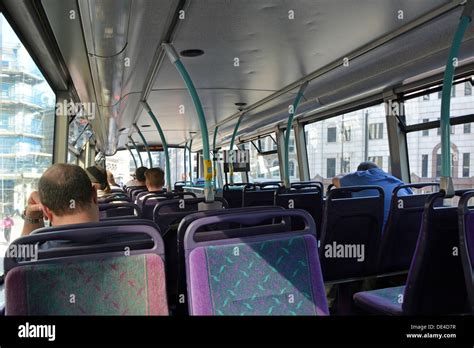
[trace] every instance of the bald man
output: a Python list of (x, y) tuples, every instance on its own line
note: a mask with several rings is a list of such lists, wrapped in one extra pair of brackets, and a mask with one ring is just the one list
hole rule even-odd
[(99, 222), (99, 210), (97, 200), (97, 193), (85, 171), (80, 167), (76, 165), (64, 164), (56, 164), (46, 170), (40, 179), (38, 185), (38, 191), (33, 191), (29, 197), (27, 204), (22, 216), (24, 220), (22, 235), (27, 235), (39, 228), (44, 227), (44, 218), (50, 221), (52, 226), (91, 222)]

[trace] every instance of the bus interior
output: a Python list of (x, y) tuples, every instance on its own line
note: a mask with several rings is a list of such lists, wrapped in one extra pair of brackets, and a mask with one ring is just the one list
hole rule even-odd
[[(1, 70), (0, 159), (2, 232), (0, 250), (3, 255), (0, 302), (3, 316), (103, 315), (242, 316), (456, 316), (471, 317), (474, 313), (474, 37), (473, 0), (1, 0), (0, 17)], [(45, 170), (59, 164), (101, 168), (112, 173), (116, 181), (107, 195), (97, 198), (100, 220), (61, 224), (51, 223), (26, 235), (22, 229), (29, 220), (26, 208)], [(342, 185), (344, 178), (368, 161), (399, 184), (388, 192), (378, 184)], [(159, 193), (137, 184), (141, 167), (162, 169), (164, 184)]]

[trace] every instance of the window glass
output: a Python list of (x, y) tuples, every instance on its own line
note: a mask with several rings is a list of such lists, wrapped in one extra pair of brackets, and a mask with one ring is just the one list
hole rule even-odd
[[(441, 148), (440, 127), (434, 129), (407, 133), (407, 140), (411, 177), (412, 182), (429, 181), (438, 181), (441, 173)], [(452, 173), (455, 189), (465, 189), (474, 187), (474, 181), (471, 155), (474, 151), (474, 143), (471, 132), (471, 123), (451, 126), (451, 132)], [(441, 100), (433, 97), (428, 103), (419, 97), (404, 101), (407, 124), (415, 124), (422, 123), (426, 118), (431, 121), (438, 120), (440, 114)], [(474, 96), (469, 92), (468, 83), (461, 83), (453, 86), (451, 105), (451, 117), (467, 115), (472, 114), (474, 109)]]
[[(404, 101), (404, 106), (407, 125), (418, 124), (424, 122), (424, 119), (428, 119), (432, 121), (439, 119), (440, 113), (442, 92), (433, 92), (427, 91), (427, 95), (409, 99)], [(474, 101), (474, 97), (467, 87), (465, 87), (471, 83), (468, 82), (464, 83), (460, 83), (453, 86), (451, 96), (451, 117), (455, 117), (465, 115), (472, 113), (472, 106)]]
[[(132, 179), (131, 174), (136, 171), (135, 164), (129, 150), (120, 150), (113, 156), (107, 156), (106, 161), (106, 168), (112, 172), (117, 183), (123, 184)], [(173, 187), (175, 182), (184, 180), (184, 148), (169, 148), (170, 168), (171, 183)], [(151, 153), (154, 167), (161, 167), (166, 173), (166, 169), (164, 152), (160, 151), (152, 151)], [(149, 168), (149, 160), (146, 152), (140, 152), (145, 166)], [(133, 153), (138, 166), (140, 166), (140, 162), (135, 150), (132, 150)]]
[(360, 163), (367, 160), (375, 161), (383, 170), (390, 172), (390, 160), (388, 142), (386, 134), (386, 120), (384, 104), (380, 104), (306, 125), (305, 134), (311, 180), (321, 181), (326, 185), (330, 184), (333, 176), (340, 174), (344, 174), (355, 171)]
[[(253, 141), (254, 146), (250, 143), (245, 143), (245, 148), (250, 150), (250, 163), (249, 182), (259, 182), (280, 180), (280, 174), (278, 154), (276, 153), (277, 149), (275, 133), (268, 134), (269, 135)], [(293, 154), (290, 151), (290, 159), (293, 155), (296, 158), (296, 146)], [(275, 153), (266, 154), (264, 153), (270, 151), (275, 151)], [(260, 154), (257, 149), (260, 149)]]
[(38, 181), (43, 172), (52, 164), (56, 96), (48, 84), (26, 49), (4, 17), (0, 13), (0, 55), (1, 63), (0, 84), (1, 88), (0, 101), (0, 221), (0, 253), (3, 255), (9, 242), (19, 237), (23, 223), (20, 216), (26, 204), (31, 191), (36, 190)]

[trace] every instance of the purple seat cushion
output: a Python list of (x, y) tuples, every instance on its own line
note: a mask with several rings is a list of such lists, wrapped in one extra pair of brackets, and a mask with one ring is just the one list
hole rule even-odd
[(354, 297), (355, 304), (359, 307), (372, 314), (387, 315), (402, 315), (402, 307), (404, 291), (405, 286), (400, 286), (398, 287), (394, 287), (375, 290), (356, 293)]
[(88, 260), (70, 260), (66, 262), (31, 265), (16, 267), (7, 274), (5, 282), (6, 290), (6, 315), (168, 315), (166, 292), (164, 266), (163, 260), (157, 255), (151, 254)]
[(316, 239), (311, 234), (306, 236), (288, 237), (258, 242), (199, 247), (191, 251), (188, 259), (189, 281), (189, 295), (191, 299), (191, 314), (196, 315), (324, 315), (328, 313), (325, 291), (318, 259)]

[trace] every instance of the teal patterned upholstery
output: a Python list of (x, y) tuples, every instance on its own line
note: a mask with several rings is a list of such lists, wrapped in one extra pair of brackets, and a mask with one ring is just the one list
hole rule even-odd
[(402, 315), (402, 308), (405, 286), (399, 286), (397, 287), (392, 287), (375, 290), (356, 293), (354, 299), (358, 306), (374, 314)]
[[(318, 299), (314, 297), (312, 263), (311, 258), (317, 256), (316, 244), (313, 236), (298, 236), (294, 237), (242, 244), (236, 244), (200, 247), (191, 251), (190, 258), (193, 265), (191, 269), (191, 281), (195, 280), (194, 285), (207, 283), (210, 306), (213, 315), (314, 315), (318, 314)], [(327, 306), (325, 301), (319, 305), (322, 309)], [(203, 303), (208, 303), (207, 299), (198, 299)], [(308, 248), (316, 249), (309, 252)]]

